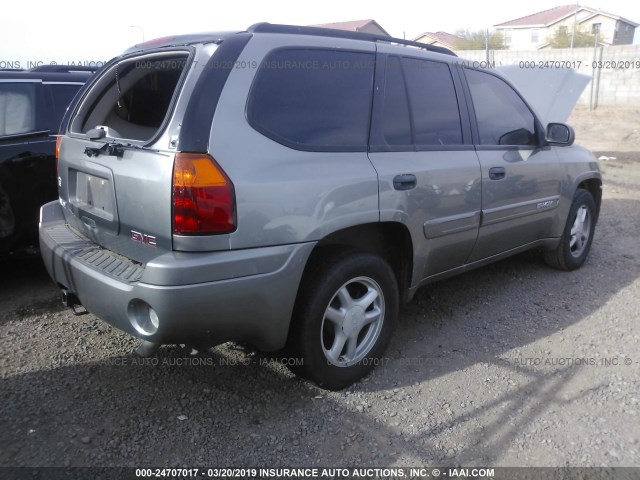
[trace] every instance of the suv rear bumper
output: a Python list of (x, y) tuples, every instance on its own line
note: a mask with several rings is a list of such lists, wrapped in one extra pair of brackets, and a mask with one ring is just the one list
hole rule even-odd
[(65, 222), (61, 205), (52, 201), (41, 208), (40, 221), (40, 244), (42, 256), (50, 276), (61, 286), (74, 293), (87, 310), (108, 323), (135, 336), (155, 343), (220, 342), (230, 340), (246, 341), (263, 350), (277, 350), (285, 344), (294, 303), (305, 265), (315, 243), (307, 243), (231, 251), (195, 253), (167, 252), (143, 266), (99, 247), (70, 229)]

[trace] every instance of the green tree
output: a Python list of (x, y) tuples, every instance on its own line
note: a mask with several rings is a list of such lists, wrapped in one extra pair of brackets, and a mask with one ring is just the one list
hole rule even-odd
[[(483, 30), (474, 31), (464, 30), (456, 31), (456, 35), (461, 38), (456, 43), (456, 49), (461, 50), (484, 50), (486, 47), (486, 41), (487, 31)], [(489, 49), (494, 50), (501, 50), (507, 48), (504, 39), (504, 35), (500, 32), (494, 31), (488, 33)]]
[[(571, 37), (572, 33), (569, 28), (558, 27), (554, 32), (553, 36), (548, 39), (551, 48), (570, 48), (571, 44)], [(574, 40), (574, 47), (577, 48), (594, 46), (595, 40), (595, 36), (593, 33), (580, 29), (576, 29)]]

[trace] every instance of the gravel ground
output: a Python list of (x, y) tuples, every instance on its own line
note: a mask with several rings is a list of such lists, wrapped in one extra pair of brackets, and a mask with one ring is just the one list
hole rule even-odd
[[(613, 142), (598, 149), (598, 156), (617, 157), (601, 162), (607, 182), (601, 216), (589, 260), (581, 270), (566, 274), (546, 267), (536, 252), (530, 252), (425, 288), (402, 311), (399, 325), (383, 363), (365, 380), (344, 391), (329, 393), (295, 378), (275, 359), (231, 343), (218, 347), (198, 357), (179, 347), (164, 346), (155, 357), (142, 361), (131, 354), (137, 342), (90, 315), (74, 316), (62, 308), (38, 258), (10, 259), (0, 266), (0, 466), (270, 466), (406, 466), (429, 465), (506, 466), (640, 466), (640, 335), (637, 328), (640, 306), (640, 154)], [(580, 142), (583, 117), (573, 118)]]

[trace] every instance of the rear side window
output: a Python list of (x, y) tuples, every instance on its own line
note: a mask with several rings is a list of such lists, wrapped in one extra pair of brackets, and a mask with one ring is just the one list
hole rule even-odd
[(535, 118), (527, 106), (516, 92), (503, 80), (493, 75), (483, 72), (467, 69), (465, 71), (475, 111), (481, 145), (537, 145), (535, 123)]
[(72, 122), (71, 131), (77, 133), (85, 133), (99, 126), (109, 127), (111, 137), (122, 138), (145, 141), (154, 137), (170, 114), (180, 80), (185, 71), (188, 56), (186, 52), (167, 52), (124, 60), (113, 66), (102, 74), (84, 100)]
[(253, 84), (248, 105), (248, 119), (253, 128), (275, 141), (295, 149), (314, 151), (366, 151), (367, 147), (373, 84), (374, 55), (360, 52), (313, 49), (286, 49), (275, 51), (268, 55), (262, 63)]
[(36, 131), (36, 83), (24, 83), (0, 83), (0, 136), (16, 135)]
[(407, 85), (414, 125), (414, 144), (419, 145), (456, 145), (462, 143), (462, 131), (457, 99), (454, 87), (453, 80), (449, 67), (444, 63), (407, 58), (403, 58), (403, 65), (406, 75)]
[(426, 147), (452, 145), (459, 145), (463, 142), (461, 122), (454, 83), (449, 67), (444, 63), (418, 59), (389, 56), (387, 63), (385, 77), (383, 111), (381, 119), (385, 148), (397, 146)]
[(409, 105), (406, 90), (406, 85), (404, 75), (399, 57), (394, 56), (388, 58), (386, 72), (384, 91), (384, 101), (382, 119), (382, 124), (384, 139), (388, 145), (412, 145), (412, 136)]

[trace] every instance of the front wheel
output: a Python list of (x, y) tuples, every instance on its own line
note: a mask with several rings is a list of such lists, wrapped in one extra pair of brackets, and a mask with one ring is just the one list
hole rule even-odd
[(586, 190), (578, 188), (573, 200), (563, 234), (556, 249), (545, 253), (545, 261), (553, 267), (564, 270), (573, 270), (582, 266), (588, 256), (593, 238), (596, 221), (596, 206), (592, 195)]
[(336, 390), (345, 388), (363, 377), (375, 366), (383, 362), (381, 358), (391, 336), (398, 312), (398, 288), (394, 273), (388, 264), (378, 256), (353, 250), (346, 250), (313, 261), (306, 275), (297, 300), (288, 345), (289, 353), (297, 362), (291, 362), (293, 372), (306, 378), (327, 389)]

